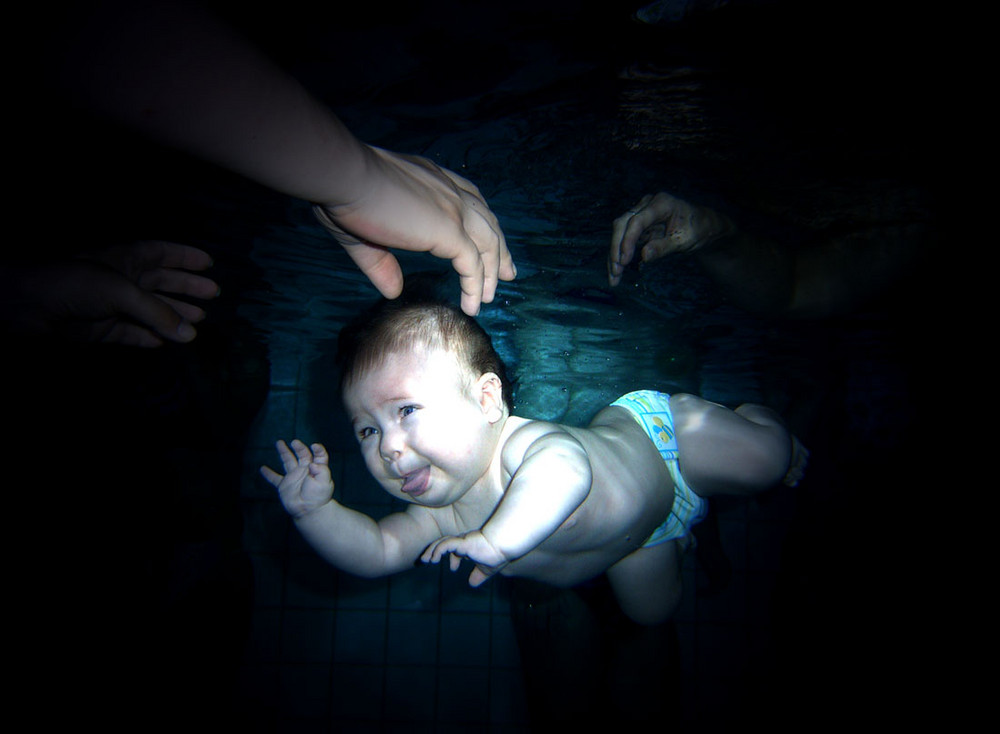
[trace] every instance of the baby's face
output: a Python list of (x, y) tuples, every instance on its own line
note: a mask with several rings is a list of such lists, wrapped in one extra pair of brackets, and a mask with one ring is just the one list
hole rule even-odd
[(391, 354), (382, 365), (356, 378), (344, 391), (344, 401), (368, 469), (390, 494), (410, 502), (439, 507), (453, 504), (478, 482), (483, 481), (490, 467), (495, 441), (492, 425), (496, 420), (492, 406), (484, 406), (476, 381), (451, 352), (441, 349), (418, 350)]

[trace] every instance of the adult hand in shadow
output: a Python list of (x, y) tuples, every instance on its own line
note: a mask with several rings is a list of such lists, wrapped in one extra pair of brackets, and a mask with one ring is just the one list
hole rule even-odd
[(193, 247), (164, 241), (141, 241), (55, 262), (19, 267), (2, 267), (0, 281), (3, 286), (3, 310), (0, 316), (6, 331), (22, 336), (53, 336), (71, 341), (109, 343), (141, 347), (158, 347), (167, 342), (189, 343), (197, 335), (193, 324), (203, 320), (206, 314), (202, 308), (183, 299), (209, 300), (218, 295), (219, 287), (212, 279), (199, 274), (211, 266), (212, 260), (208, 253)]

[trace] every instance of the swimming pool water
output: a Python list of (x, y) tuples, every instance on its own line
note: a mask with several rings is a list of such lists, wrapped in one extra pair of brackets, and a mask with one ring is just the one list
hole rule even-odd
[[(639, 23), (631, 6), (561, 2), (443, 3), (290, 9), (286, 17), (247, 8), (239, 21), (372, 144), (429, 157), (476, 182), (500, 220), (520, 273), (480, 315), (516, 378), (518, 414), (580, 424), (619, 395), (638, 387), (693, 392), (725, 404), (763, 401), (785, 412), (813, 450), (813, 471), (803, 489), (719, 504), (698, 556), (685, 559), (685, 602), (667, 638), (651, 642), (613, 626), (579, 639), (626, 654), (648, 678), (622, 676), (644, 700), (604, 711), (617, 721), (658, 717), (668, 704), (688, 730), (716, 731), (723, 726), (871, 716), (865, 706), (887, 694), (878, 684), (913, 660), (898, 623), (911, 561), (896, 548), (900, 529), (913, 520), (896, 499), (922, 484), (911, 465), (917, 388), (938, 377), (917, 336), (934, 314), (919, 271), (862, 309), (823, 322), (760, 318), (733, 306), (691, 258), (677, 257), (630, 270), (619, 288), (607, 287), (605, 265), (612, 220), (648, 193), (662, 190), (718, 207), (785, 242), (898, 221), (924, 223), (936, 182), (923, 141), (938, 121), (911, 96), (915, 86), (935, 87), (934, 58), (908, 28), (916, 13), (888, 18), (844, 3), (799, 4), (759, 0), (662, 27)], [(440, 568), (419, 568), (388, 580), (362, 581), (330, 570), (300, 539), (256, 467), (271, 461), (276, 438), (325, 441), (339, 492), (353, 505), (378, 516), (393, 506), (367, 476), (339, 405), (332, 356), (338, 329), (377, 294), (312, 217), (308, 204), (271, 196), (239, 181), (174, 161), (184, 176), (167, 180), (169, 217), (148, 202), (164, 237), (185, 239), (214, 253), (225, 298), (213, 306), (194, 357), (173, 350), (160, 366), (148, 354), (112, 364), (109, 372), (53, 367), (54, 379), (34, 378), (55, 395), (78, 393), (77, 415), (57, 400), (26, 425), (48, 432), (54, 414), (75, 468), (97, 477), (108, 456), (143, 478), (142, 493), (126, 482), (66, 523), (102, 553), (76, 553), (37, 579), (76, 580), (45, 595), (67, 640), (86, 640), (84, 655), (58, 654), (85, 667), (100, 656), (102, 634), (124, 629), (136, 668), (153, 670), (152, 708), (184, 721), (225, 683), (232, 696), (210, 710), (228, 725), (255, 731), (524, 731), (544, 701), (517, 640), (527, 609), (547, 601), (498, 581), (477, 592)], [(132, 396), (155, 413), (157, 447), (150, 447), (127, 425)], [(400, 255), (404, 273), (448, 267), (421, 256)], [(137, 506), (150, 516), (149, 527), (116, 522)], [(91, 581), (96, 556), (109, 564), (107, 589)], [(66, 624), (64, 593), (83, 604)], [(120, 404), (101, 403), (103, 389), (125, 395)], [(107, 229), (132, 224), (132, 212), (122, 211)], [(641, 658), (642, 649), (665, 651), (657, 665)], [(219, 563), (235, 539), (239, 561)], [(849, 679), (854, 706), (836, 696)], [(172, 461), (197, 471), (174, 478)], [(601, 588), (586, 591), (600, 609)]]

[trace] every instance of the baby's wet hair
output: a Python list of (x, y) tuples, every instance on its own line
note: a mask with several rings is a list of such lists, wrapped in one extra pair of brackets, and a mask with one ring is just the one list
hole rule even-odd
[(407, 276), (402, 294), (396, 299), (380, 299), (343, 327), (339, 335), (336, 361), (340, 370), (342, 390), (361, 374), (377, 367), (392, 353), (411, 351), (416, 348), (438, 348), (450, 351), (477, 377), (487, 373), (494, 373), (501, 379), (504, 401), (510, 411), (512, 407), (511, 390), (505, 365), (493, 346), (491, 337), (473, 317), (469, 316), (442, 295), (446, 277), (436, 273), (420, 273)]

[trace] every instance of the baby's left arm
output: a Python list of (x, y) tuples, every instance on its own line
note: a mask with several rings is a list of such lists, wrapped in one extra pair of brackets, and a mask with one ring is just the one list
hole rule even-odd
[(512, 436), (504, 450), (504, 468), (510, 467), (512, 477), (503, 497), (493, 514), (481, 529), (458, 537), (445, 537), (428, 547), (422, 558), (426, 562), (438, 563), (445, 554), (452, 554), (451, 569), (456, 570), (462, 556), (478, 564), (470, 577), (470, 584), (477, 586), (510, 562), (528, 553), (552, 535), (584, 501), (591, 489), (592, 473), (590, 462), (584, 447), (572, 436), (559, 428), (548, 425), (548, 430), (538, 428), (545, 425), (536, 423), (524, 428), (526, 435)]

